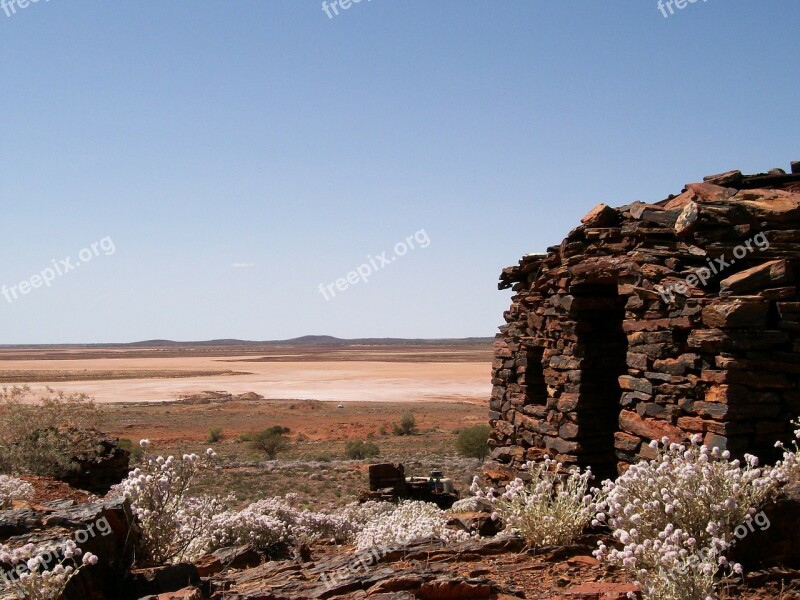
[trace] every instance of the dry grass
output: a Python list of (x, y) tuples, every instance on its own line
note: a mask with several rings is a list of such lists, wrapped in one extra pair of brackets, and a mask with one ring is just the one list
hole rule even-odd
[[(111, 405), (102, 407), (102, 427), (113, 434), (137, 441), (142, 438), (150, 439), (154, 450), (164, 454), (202, 451), (209, 445), (206, 441), (210, 427), (223, 429), (223, 439), (213, 445), (224, 465), (222, 470), (202, 479), (198, 489), (223, 495), (233, 492), (241, 501), (253, 501), (264, 497), (294, 492), (310, 507), (342, 505), (355, 499), (359, 491), (368, 488), (367, 465), (371, 462), (403, 462), (408, 475), (427, 475), (432, 469), (442, 469), (464, 491), (480, 467), (480, 461), (457, 456), (457, 429), (485, 421), (485, 408), (479, 404), (442, 402), (425, 404), (347, 403), (345, 408), (339, 410), (336, 403), (312, 401), (234, 401), (180, 405), (175, 403)], [(240, 435), (266, 429), (274, 425), (289, 427), (291, 444), (273, 462), (239, 439)], [(345, 449), (348, 440), (372, 440), (380, 448), (380, 457), (363, 461), (347, 461)], [(408, 411), (413, 411), (420, 430), (419, 435), (403, 436), (391, 435), (392, 424)]]

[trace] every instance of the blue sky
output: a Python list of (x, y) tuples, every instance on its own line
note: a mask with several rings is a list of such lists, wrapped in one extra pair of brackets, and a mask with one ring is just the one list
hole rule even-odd
[[(656, 201), (707, 174), (735, 168), (756, 173), (800, 159), (800, 82), (796, 73), (800, 18), (792, 0), (711, 0), (690, 4), (664, 19), (653, 0), (362, 1), (330, 19), (316, 0), (137, 1), (41, 0), (8, 16), (0, 9), (0, 93), (0, 216), (4, 223), (0, 285), (17, 286), (17, 299), (0, 297), (0, 343), (123, 342), (154, 338), (193, 340), (218, 338), (281, 339), (313, 333), (352, 337), (450, 337), (494, 335), (511, 296), (495, 289), (498, 273), (523, 255), (559, 242), (595, 204)], [(422, 229), (430, 240), (342, 291), (335, 281)], [(113, 240), (114, 253), (95, 252), (87, 262), (22, 295), (19, 285), (103, 238)], [(337, 295), (326, 300), (319, 285), (332, 285)]]

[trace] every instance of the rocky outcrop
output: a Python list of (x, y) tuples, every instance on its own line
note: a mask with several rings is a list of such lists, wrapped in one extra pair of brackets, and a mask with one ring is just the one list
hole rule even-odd
[[(125, 576), (125, 593), (123, 597), (135, 600), (142, 598), (160, 598), (162, 594), (171, 594), (184, 588), (188, 585), (201, 592), (199, 586), (201, 582), (198, 570), (194, 564), (183, 564), (165, 565), (156, 567), (138, 568), (133, 569)], [(193, 590), (191, 594), (197, 594)]]
[[(344, 549), (331, 549), (332, 554), (319, 556), (312, 562), (293, 562), (267, 563), (255, 568), (216, 576), (211, 582), (211, 599), (240, 600), (358, 599), (363, 598), (391, 600), (416, 599), (434, 600), (531, 597), (550, 598), (604, 598), (622, 600), (635, 588), (631, 583), (618, 580), (591, 557), (589, 546), (545, 549), (528, 553), (522, 538), (511, 537), (504, 539), (489, 538), (446, 546), (431, 540), (421, 540), (401, 547), (358, 553)], [(601, 576), (607, 579), (603, 582), (588, 582)], [(583, 579), (579, 585), (572, 580)]]
[(74, 488), (85, 490), (101, 496), (107, 494), (111, 487), (119, 483), (126, 478), (130, 469), (129, 463), (130, 453), (118, 445), (118, 439), (98, 432), (98, 453), (90, 459), (75, 458), (77, 469), (60, 478)]
[[(133, 569), (132, 563), (140, 538), (125, 500), (118, 500), (80, 505), (71, 500), (24, 506), (0, 513), (0, 541), (16, 547), (26, 543), (59, 544), (70, 538), (100, 558), (98, 564), (86, 569), (68, 586), (66, 600), (305, 600), (309, 599), (374, 600), (427, 600), (540, 598), (550, 600), (623, 600), (636, 588), (620, 571), (599, 563), (590, 553), (601, 539), (607, 544), (615, 543), (606, 535), (586, 535), (572, 545), (530, 549), (522, 538), (513, 536), (486, 537), (455, 544), (428, 539), (387, 547), (378, 547), (359, 552), (348, 546), (336, 546), (322, 543), (303, 548), (292, 558), (272, 561), (249, 546), (222, 549), (196, 563)], [(797, 505), (788, 500), (767, 508), (773, 527), (751, 533), (742, 541), (741, 556), (758, 556), (758, 545), (775, 544), (791, 556), (793, 529), (797, 519)], [(777, 555), (770, 555), (770, 560), (754, 563), (763, 569), (747, 576), (750, 587), (739, 585), (730, 593), (748, 600), (775, 596), (796, 588), (797, 572), (790, 569), (769, 567)], [(488, 513), (455, 515), (451, 526), (477, 532), (487, 526)], [(749, 550), (744, 544), (751, 541), (755, 545)]]
[[(98, 557), (98, 563), (84, 570), (71, 581), (64, 596), (65, 600), (107, 600), (111, 598), (127, 598), (126, 589), (123, 581), (136, 553), (140, 537), (138, 528), (135, 524), (127, 501), (120, 499), (78, 505), (72, 500), (48, 502), (42, 505), (31, 505), (0, 512), (0, 543), (16, 548), (32, 543), (45, 549), (58, 548), (71, 539), (85, 552), (90, 552)], [(11, 565), (0, 564), (0, 569), (7, 573), (11, 570)]]
[(510, 467), (548, 454), (568, 464), (590, 465), (600, 476), (613, 476), (631, 462), (652, 456), (647, 442), (665, 435), (676, 441), (701, 433), (705, 443), (741, 455), (747, 451), (768, 460), (775, 457), (774, 441), (791, 438), (790, 420), (800, 414), (800, 297), (795, 280), (800, 266), (800, 174), (774, 170), (766, 174), (747, 176), (735, 171), (709, 177), (654, 205), (639, 202), (616, 208), (601, 204), (589, 212), (563, 242), (542, 254), (528, 255), (500, 274), (500, 289), (513, 288), (515, 294), (495, 345), (490, 406), (492, 459)]

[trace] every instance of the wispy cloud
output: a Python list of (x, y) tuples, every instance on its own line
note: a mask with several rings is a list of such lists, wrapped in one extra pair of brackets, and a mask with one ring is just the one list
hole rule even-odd
[(254, 264), (256, 263), (234, 263), (230, 266), (233, 268), (251, 268), (257, 265)]

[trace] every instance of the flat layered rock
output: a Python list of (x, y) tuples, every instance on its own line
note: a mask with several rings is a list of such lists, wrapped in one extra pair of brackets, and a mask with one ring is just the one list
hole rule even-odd
[[(529, 549), (522, 538), (511, 536), (480, 539), (449, 545), (432, 540), (420, 540), (401, 547), (381, 549), (378, 553), (355, 553), (350, 548), (314, 548), (314, 553), (325, 552), (313, 562), (303, 563), (292, 562), (268, 563), (252, 569), (216, 576), (211, 581), (211, 597), (220, 600), (245, 600), (268, 599), (274, 600), (325, 599), (406, 599), (449, 600), (477, 598), (555, 598), (575, 587), (574, 599), (593, 590), (635, 590), (630, 582), (619, 580), (589, 554), (597, 542), (593, 539), (575, 546)], [(602, 584), (590, 583), (601, 577), (609, 578)]]
[[(119, 498), (110, 500), (77, 505), (73, 500), (52, 501), (41, 505), (33, 505), (0, 512), (0, 543), (16, 548), (32, 543), (46, 550), (61, 548), (68, 540), (72, 540), (85, 552), (90, 552), (98, 557), (98, 563), (81, 571), (79, 575), (71, 581), (64, 595), (64, 600), (104, 600), (108, 598), (122, 598), (127, 590), (124, 580), (138, 548), (140, 533), (136, 526), (127, 500)], [(9, 570), (10, 565), (0, 565), (5, 570)], [(175, 589), (186, 586), (185, 581)]]

